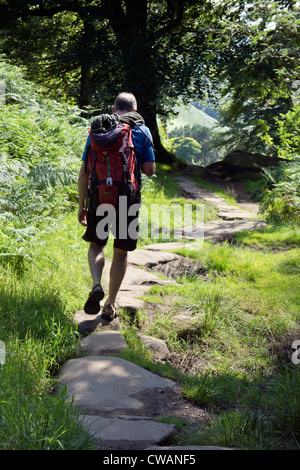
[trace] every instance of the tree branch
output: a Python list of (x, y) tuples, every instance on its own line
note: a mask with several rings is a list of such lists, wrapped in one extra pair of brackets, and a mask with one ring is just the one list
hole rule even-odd
[[(50, 7), (45, 7), (42, 1), (38, 6), (33, 8), (29, 3), (20, 9), (18, 2), (10, 2), (9, 5), (0, 5), (0, 19), (1, 24), (12, 21), (19, 19), (17, 18), (36, 17), (42, 16), (50, 18), (56, 14), (64, 11), (68, 11), (77, 13), (81, 16), (85, 16), (88, 14), (93, 15), (100, 19), (106, 18), (109, 10), (108, 2), (103, 1), (99, 6), (92, 5), (82, 6), (76, 1), (65, 0), (60, 2), (58, 5)], [(111, 6), (110, 10), (112, 10)]]

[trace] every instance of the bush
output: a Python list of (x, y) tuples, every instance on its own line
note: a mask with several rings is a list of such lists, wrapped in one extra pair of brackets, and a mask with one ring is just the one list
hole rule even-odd
[(177, 157), (193, 164), (199, 161), (200, 157), (201, 149), (201, 145), (194, 139), (190, 137), (185, 137), (181, 138), (174, 138), (170, 140), (171, 144), (171, 150), (175, 153)]
[(262, 200), (260, 210), (267, 218), (270, 221), (277, 224), (284, 223), (295, 223), (298, 225), (300, 221), (300, 157), (296, 157), (292, 160), (281, 163), (278, 169), (274, 170), (263, 170), (271, 183), (271, 188), (266, 190)]
[(8, 261), (20, 269), (26, 260), (30, 258), (41, 233), (53, 229), (57, 224), (57, 219), (68, 210), (73, 209), (75, 199), (77, 199), (77, 180), (81, 157), (86, 140), (88, 124), (86, 120), (81, 118), (79, 109), (44, 98), (41, 92), (32, 84), (24, 79), (21, 70), (0, 60), (0, 81), (5, 84), (5, 97), (0, 104), (0, 133), (1, 139), (0, 162), (0, 260), (2, 264)]

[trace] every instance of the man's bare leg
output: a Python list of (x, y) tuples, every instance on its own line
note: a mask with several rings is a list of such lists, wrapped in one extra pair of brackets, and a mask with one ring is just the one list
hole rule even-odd
[[(115, 309), (115, 304), (117, 295), (120, 287), (125, 275), (127, 267), (127, 251), (118, 248), (114, 248), (114, 253), (110, 271), (110, 275), (109, 290), (108, 297), (105, 303)], [(114, 313), (110, 309), (106, 309), (108, 314)]]
[(92, 291), (91, 291), (87, 300), (84, 307), (84, 311), (88, 314), (95, 315), (99, 312), (100, 308), (100, 302), (104, 296), (104, 292), (101, 285), (101, 279), (105, 261), (103, 248), (91, 242), (88, 253), (88, 260), (93, 283)]
[(101, 282), (102, 274), (105, 262), (104, 251), (103, 247), (98, 246), (94, 243), (90, 243), (90, 245), (88, 253), (88, 260), (91, 274), (93, 282), (93, 287), (97, 284), (101, 284)]

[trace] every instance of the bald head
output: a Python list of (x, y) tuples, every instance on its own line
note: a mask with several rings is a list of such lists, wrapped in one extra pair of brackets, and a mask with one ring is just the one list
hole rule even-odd
[(119, 94), (115, 100), (113, 108), (113, 111), (117, 113), (124, 113), (137, 110), (137, 102), (135, 97), (132, 93), (123, 92)]

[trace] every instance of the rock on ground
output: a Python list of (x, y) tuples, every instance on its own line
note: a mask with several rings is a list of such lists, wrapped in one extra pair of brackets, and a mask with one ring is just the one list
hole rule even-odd
[(129, 415), (131, 410), (135, 411), (143, 408), (143, 398), (136, 398), (136, 395), (142, 392), (146, 398), (149, 390), (157, 389), (159, 392), (169, 388), (173, 388), (177, 385), (172, 381), (161, 377), (135, 364), (123, 359), (116, 357), (95, 356), (90, 356), (67, 360), (63, 367), (59, 379), (59, 384), (67, 386), (68, 393), (74, 397), (74, 403), (80, 407), (95, 413), (108, 412), (116, 410), (125, 410)]

